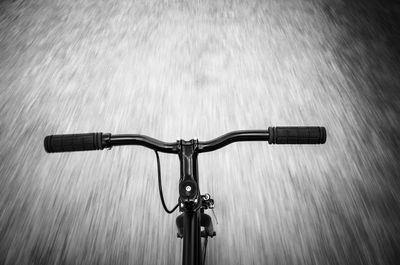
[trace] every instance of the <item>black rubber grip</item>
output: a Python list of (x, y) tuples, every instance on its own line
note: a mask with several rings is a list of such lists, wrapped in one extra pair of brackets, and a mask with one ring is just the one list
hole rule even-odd
[(326, 129), (323, 127), (268, 127), (269, 135), (269, 144), (324, 144), (326, 141)]
[(110, 134), (96, 133), (86, 133), (82, 134), (74, 134), (54, 135), (46, 136), (44, 140), (44, 147), (47, 153), (63, 152), (86, 151), (104, 149), (102, 148), (106, 147), (105, 139), (110, 136)]

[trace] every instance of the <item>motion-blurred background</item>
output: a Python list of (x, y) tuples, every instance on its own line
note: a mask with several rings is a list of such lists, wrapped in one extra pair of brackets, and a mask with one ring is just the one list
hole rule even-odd
[[(155, 156), (152, 151), (141, 147), (119, 147), (109, 151), (60, 154), (45, 154), (42, 138), (50, 134), (91, 132), (132, 133), (146, 134), (165, 141), (174, 141), (178, 138), (207, 140), (236, 129), (265, 129), (269, 126), (288, 125), (324, 125), (328, 132), (327, 144), (318, 146), (270, 146), (266, 143), (238, 143), (221, 150), (199, 156), (201, 191), (210, 193), (216, 201), (217, 237), (208, 241), (207, 264), (396, 264), (400, 258), (400, 182), (399, 178), (400, 120), (400, 55), (400, 1), (292, 0), (235, 0), (118, 1), (2, 0), (0, 7), (0, 264), (180, 264), (182, 241), (176, 237), (175, 216), (164, 213), (159, 199)], [(177, 156), (161, 155), (164, 194), (170, 207), (176, 204), (178, 193), (179, 164)]]

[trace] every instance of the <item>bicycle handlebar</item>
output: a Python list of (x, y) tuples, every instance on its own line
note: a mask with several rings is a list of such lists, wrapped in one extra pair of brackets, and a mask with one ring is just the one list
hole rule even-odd
[[(82, 134), (66, 134), (46, 136), (44, 140), (44, 147), (47, 153), (62, 152), (84, 151), (95, 150), (100, 150), (114, 146), (129, 145), (140, 145), (158, 151), (168, 153), (179, 153), (179, 142), (164, 142), (144, 135), (134, 134), (111, 135), (110, 133), (86, 133)], [(198, 141), (198, 152), (208, 152), (216, 150), (234, 142), (245, 141), (267, 141), (271, 144), (324, 144), (326, 141), (326, 131), (324, 127), (269, 127), (268, 130), (252, 130), (234, 131), (209, 141)]]

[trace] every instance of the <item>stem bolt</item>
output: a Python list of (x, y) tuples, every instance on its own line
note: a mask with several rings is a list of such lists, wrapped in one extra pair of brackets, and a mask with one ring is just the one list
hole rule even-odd
[(190, 192), (192, 188), (190, 187), (192, 186), (187, 185), (189, 186), (185, 186), (187, 187), (185, 188), (187, 192)]

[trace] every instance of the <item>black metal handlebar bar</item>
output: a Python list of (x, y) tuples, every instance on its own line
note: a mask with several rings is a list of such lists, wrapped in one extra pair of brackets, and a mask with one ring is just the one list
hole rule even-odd
[(166, 153), (178, 153), (177, 144), (176, 142), (164, 142), (148, 136), (136, 134), (123, 134), (119, 135), (110, 135), (109, 141), (106, 141), (106, 146), (104, 147), (110, 148), (114, 146), (131, 145), (139, 145), (158, 151)]
[(268, 130), (243, 130), (239, 131), (234, 131), (223, 135), (219, 137), (209, 141), (200, 142), (198, 147), (199, 153), (204, 152), (208, 152), (216, 150), (235, 142), (246, 141), (268, 141), (270, 135)]
[[(112, 135), (109, 133), (87, 133), (83, 134), (66, 134), (45, 136), (44, 145), (46, 152), (50, 153), (59, 152), (85, 151), (94, 150), (101, 150), (105, 148), (110, 148), (114, 146), (129, 145), (140, 145), (158, 151), (168, 153), (179, 153), (179, 142), (164, 142), (148, 136), (136, 134), (130, 134)], [(326, 131), (324, 127), (269, 127), (268, 130), (250, 130), (234, 131), (209, 141), (197, 141), (198, 153), (213, 151), (235, 142), (244, 141), (267, 141), (271, 144), (322, 144), (326, 142)]]

